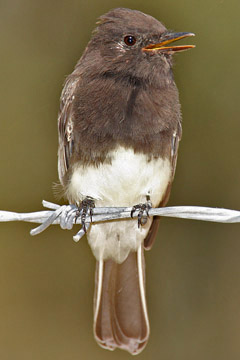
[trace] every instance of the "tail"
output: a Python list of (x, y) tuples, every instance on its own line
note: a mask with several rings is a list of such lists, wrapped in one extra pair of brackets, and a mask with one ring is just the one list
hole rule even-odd
[(95, 291), (94, 312), (94, 331), (95, 337), (100, 346), (112, 350), (119, 348), (126, 350), (132, 354), (137, 354), (141, 352), (147, 343), (149, 335), (149, 324), (147, 312), (145, 293), (145, 264), (143, 250), (141, 246), (137, 252), (131, 252), (122, 264), (118, 264), (111, 259), (97, 262), (96, 269)]

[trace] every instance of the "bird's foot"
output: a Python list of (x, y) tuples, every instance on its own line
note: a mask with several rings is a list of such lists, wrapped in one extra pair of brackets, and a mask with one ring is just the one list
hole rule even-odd
[(92, 197), (88, 196), (81, 202), (80, 206), (79, 206), (75, 216), (75, 223), (78, 217), (81, 217), (82, 228), (86, 234), (87, 231), (86, 224), (86, 218), (88, 214), (90, 217), (91, 223), (92, 221), (93, 210), (95, 206), (94, 200)]
[[(79, 207), (76, 207), (78, 206), (72, 204), (68, 205), (64, 205), (60, 207), (60, 213), (56, 215), (52, 222), (56, 219), (55, 218), (59, 216), (60, 221), (60, 225), (62, 229), (69, 229), (69, 230), (73, 228), (74, 223), (76, 224), (78, 218), (80, 217), (82, 226), (78, 233), (73, 237), (74, 241), (77, 242), (83, 237), (90, 227), (90, 225), (92, 221), (93, 209), (95, 205), (93, 198), (89, 197), (86, 197), (81, 203)], [(86, 217), (88, 216), (90, 217), (90, 221), (86, 222)]]
[(145, 225), (149, 216), (149, 211), (152, 207), (152, 204), (150, 200), (150, 196), (146, 196), (146, 200), (148, 200), (144, 203), (141, 203), (133, 206), (131, 211), (131, 215), (132, 219), (133, 217), (134, 212), (138, 211), (138, 228), (140, 228), (140, 226)]

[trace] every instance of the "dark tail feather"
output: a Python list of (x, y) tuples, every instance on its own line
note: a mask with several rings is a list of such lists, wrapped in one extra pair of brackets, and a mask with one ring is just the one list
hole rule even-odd
[(145, 266), (143, 250), (139, 248), (138, 252), (132, 252), (122, 264), (118, 264), (111, 260), (97, 262), (96, 271), (95, 291), (94, 312), (94, 331), (95, 337), (100, 346), (113, 351), (117, 347), (128, 351), (133, 354), (137, 354), (142, 351), (148, 341), (149, 333), (149, 325), (146, 305), (145, 292)]

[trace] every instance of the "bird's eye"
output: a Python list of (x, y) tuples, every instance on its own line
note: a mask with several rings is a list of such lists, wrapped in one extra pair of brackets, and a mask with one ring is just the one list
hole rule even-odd
[(126, 36), (125, 35), (124, 40), (125, 44), (129, 46), (133, 46), (136, 42), (136, 38), (134, 36), (130, 35)]

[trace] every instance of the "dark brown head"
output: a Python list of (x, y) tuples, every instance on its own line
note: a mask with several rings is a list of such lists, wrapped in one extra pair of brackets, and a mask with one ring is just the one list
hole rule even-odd
[(162, 77), (163, 74), (168, 74), (171, 69), (171, 60), (172, 56), (175, 52), (184, 50), (194, 47), (190, 45), (186, 46), (166, 46), (174, 41), (193, 35), (192, 33), (173, 33), (169, 31), (156, 19), (139, 11), (122, 8), (117, 8), (100, 17), (98, 25), (86, 50), (84, 58), (86, 58), (89, 66), (96, 64), (94, 60), (98, 59), (97, 64), (101, 71), (120, 72), (124, 70), (125, 74), (129, 74), (138, 78), (148, 78), (149, 81), (156, 79), (156, 75)]

